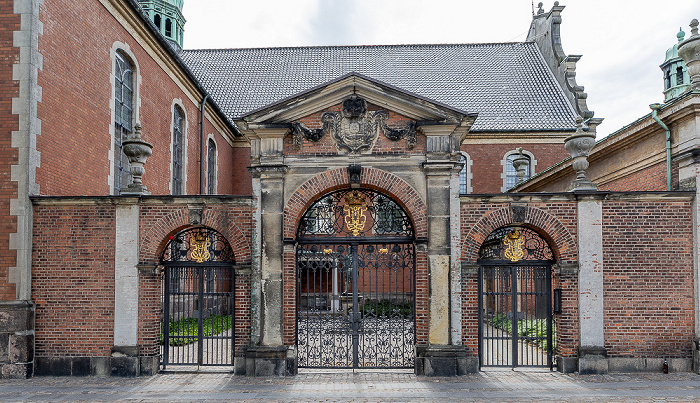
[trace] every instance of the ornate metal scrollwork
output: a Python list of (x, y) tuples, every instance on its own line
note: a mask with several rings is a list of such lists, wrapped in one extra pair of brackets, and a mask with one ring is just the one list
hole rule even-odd
[(510, 226), (500, 228), (492, 232), (486, 239), (482, 245), (479, 252), (479, 261), (499, 261), (507, 263), (514, 263), (524, 261), (553, 261), (553, 252), (545, 240), (536, 232), (528, 228), (520, 226)]
[(320, 238), (380, 236), (409, 238), (414, 236), (413, 228), (410, 219), (406, 213), (396, 202), (381, 194), (371, 190), (363, 189), (359, 190), (347, 189), (330, 193), (322, 197), (309, 208), (302, 217), (297, 234), (300, 238)]
[(212, 229), (200, 227), (185, 230), (171, 237), (163, 252), (161, 259), (161, 263), (189, 262), (203, 263), (234, 263), (235, 259), (233, 251), (227, 240), (218, 232)]

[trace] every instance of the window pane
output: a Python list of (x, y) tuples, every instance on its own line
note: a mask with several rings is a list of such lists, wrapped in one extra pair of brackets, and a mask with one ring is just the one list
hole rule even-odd
[[(508, 156), (506, 164), (506, 189), (509, 189), (513, 187), (518, 183), (518, 179), (517, 172), (513, 164), (513, 160), (518, 157), (519, 154), (515, 153)], [(530, 170), (530, 159), (528, 155), (523, 155), (528, 159), (528, 163), (525, 168), (525, 174), (523, 180), (529, 179), (531, 171)]]
[(463, 154), (460, 159), (460, 161), (463, 165), (459, 175), (459, 190), (460, 194), (467, 194), (468, 192), (467, 176), (468, 174), (468, 165), (466, 157)]

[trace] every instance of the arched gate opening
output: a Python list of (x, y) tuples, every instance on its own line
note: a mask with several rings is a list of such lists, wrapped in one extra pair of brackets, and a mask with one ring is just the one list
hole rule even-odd
[(414, 368), (415, 322), (415, 238), (413, 225), (408, 215), (394, 200), (376, 191), (365, 189), (346, 189), (328, 193), (317, 200), (303, 215), (297, 233), (296, 266), (297, 289), (296, 312), (296, 341), (299, 367), (314, 368)]
[(234, 341), (235, 317), (234, 313), (235, 301), (235, 275), (234, 271), (235, 257), (229, 242), (218, 232), (210, 228), (198, 227), (185, 230), (171, 237), (163, 252), (160, 262), (164, 267), (162, 282), (161, 355), (163, 370), (167, 365), (204, 366), (232, 366), (235, 348)]
[(521, 226), (508, 226), (497, 229), (488, 236), (480, 248), (478, 261), (479, 265), (479, 354), (481, 367), (553, 367), (555, 325), (552, 315), (552, 288), (551, 275), (554, 259), (552, 251), (545, 239), (532, 229)]

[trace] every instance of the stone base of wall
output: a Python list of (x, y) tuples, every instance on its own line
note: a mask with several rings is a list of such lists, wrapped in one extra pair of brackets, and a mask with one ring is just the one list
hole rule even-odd
[(466, 348), (462, 346), (443, 345), (439, 346), (432, 345), (430, 346), (416, 346), (416, 362), (415, 371), (416, 375), (435, 376), (459, 376), (478, 372), (479, 368), (478, 357), (471, 356)]
[[(245, 376), (296, 376), (298, 371), (297, 364), (297, 359), (295, 355), (287, 346), (251, 346), (246, 348), (245, 357)], [(241, 369), (237, 368), (237, 373)]]
[(35, 316), (35, 304), (30, 301), (0, 301), (0, 378), (22, 379), (32, 377), (34, 361), (34, 338)]
[(666, 362), (669, 372), (689, 372), (693, 371), (694, 358), (669, 358), (647, 357), (608, 357), (604, 348), (591, 347), (587, 348), (581, 347), (578, 362), (578, 370), (581, 375), (594, 374), (606, 374), (610, 372), (626, 373), (639, 372), (663, 372), (664, 368), (664, 362)]
[(160, 360), (158, 356), (141, 356), (131, 353), (139, 351), (137, 347), (115, 347), (110, 357), (36, 357), (34, 375), (39, 376), (67, 376), (126, 377), (149, 376), (157, 374), (160, 369)]

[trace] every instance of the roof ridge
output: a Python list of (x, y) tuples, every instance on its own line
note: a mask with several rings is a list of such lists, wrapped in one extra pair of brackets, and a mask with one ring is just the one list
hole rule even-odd
[(183, 49), (183, 52), (205, 51), (209, 52), (249, 50), (262, 50), (285, 49), (315, 49), (348, 48), (379, 48), (383, 47), (388, 48), (411, 47), (455, 47), (460, 46), (465, 47), (495, 45), (509, 45), (530, 44), (535, 42), (524, 41), (522, 42), (496, 42), (474, 43), (445, 43), (423, 44), (384, 44), (362, 45), (323, 45), (301, 46), (284, 46), (262, 47), (225, 48), (213, 48), (187, 49)]

